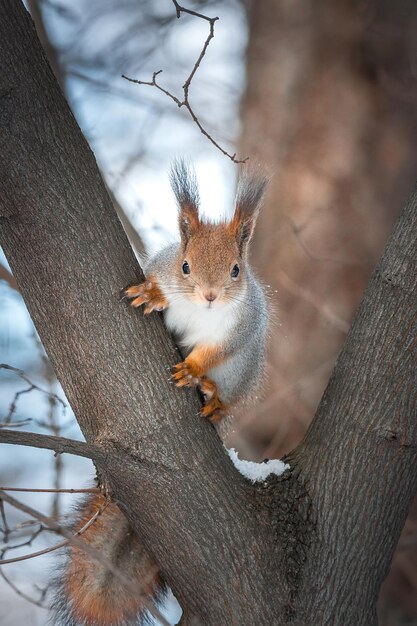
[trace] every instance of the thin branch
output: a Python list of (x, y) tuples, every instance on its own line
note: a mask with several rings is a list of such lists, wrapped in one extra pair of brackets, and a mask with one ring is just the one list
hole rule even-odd
[(143, 242), (139, 234), (136, 229), (133, 225), (127, 214), (116, 198), (112, 190), (106, 183), (106, 188), (112, 200), (113, 205), (122, 224), (128, 238), (135, 252), (139, 256), (145, 254), (145, 247)]
[(17, 595), (32, 603), (39, 607), (44, 609), (48, 609), (49, 607), (43, 603), (48, 587), (41, 591), (41, 597), (37, 600), (28, 595), (22, 591), (7, 577), (2, 568), (0, 568), (0, 575), (3, 579), (11, 588)]
[[(54, 384), (56, 383), (56, 378), (51, 364), (48, 358), (42, 350), (42, 346), (36, 334), (35, 339), (41, 354), (41, 358), (44, 368), (44, 376), (48, 383), (49, 390), (51, 394), (48, 397), (48, 405), (49, 409), (47, 418), (48, 420), (48, 428), (53, 436), (57, 437), (61, 436), (61, 432), (60, 421), (57, 417), (57, 403), (53, 395)], [(62, 455), (55, 455), (53, 461), (54, 468), (55, 494), (52, 500), (51, 509), (51, 515), (54, 519), (58, 519), (60, 515), (60, 511), (59, 507), (60, 503), (60, 491), (62, 480), (63, 462)]]
[(8, 524), (7, 519), (4, 508), (4, 504), (2, 500), (0, 500), (0, 515), (3, 525), (3, 527), (2, 532), (4, 537), (4, 541), (7, 542), (10, 534), (11, 530)]
[(27, 418), (25, 419), (19, 420), (11, 422), (9, 421), (5, 422), (7, 421), (0, 422), (0, 429), (6, 428), (12, 425), (15, 428), (29, 425), (32, 421), (32, 419), (31, 418)]
[[(32, 520), (34, 525), (35, 523), (39, 527), (31, 534), (29, 538), (19, 543), (15, 543), (10, 545), (6, 543), (1, 547), (0, 552), (0, 556), (2, 559), (4, 555), (9, 551), (24, 547), (29, 546), (35, 541), (40, 534), (46, 530), (46, 528), (36, 520)], [(16, 527), (10, 531), (14, 534), (17, 532), (18, 528)]]
[[(9, 425), (16, 410), (18, 401), (21, 395), (28, 393), (34, 390), (44, 394), (58, 403), (62, 406), (64, 415), (67, 407), (66, 403), (56, 394), (44, 389), (33, 382), (28, 377), (23, 371), (19, 369), (4, 363), (0, 363), (0, 369), (10, 371), (14, 373), (25, 382), (28, 384), (28, 387), (15, 393), (14, 397), (9, 407), (8, 412), (1, 425)], [(19, 425), (23, 425), (21, 421)]]
[(71, 489), (51, 489), (47, 488), (43, 489), (39, 488), (26, 488), (8, 487), (0, 486), (0, 491), (18, 492), (39, 493), (68, 493), (72, 494), (77, 493), (86, 493), (95, 494), (100, 493), (103, 491), (99, 488)]
[(5, 429), (0, 429), (0, 443), (33, 447), (53, 450), (57, 454), (67, 453), (97, 461), (104, 461), (105, 454), (100, 448), (92, 444), (88, 444), (84, 442), (61, 437), (23, 431), (24, 432)]
[(232, 154), (228, 152), (216, 141), (204, 127), (197, 116), (192, 107), (189, 100), (189, 90), (193, 79), (205, 55), (211, 40), (214, 38), (214, 26), (219, 17), (210, 17), (181, 6), (176, 0), (172, 0), (176, 10), (176, 17), (180, 19), (182, 12), (209, 22), (209, 33), (206, 39), (195, 63), (189, 75), (182, 86), (183, 94), (181, 99), (168, 90), (162, 87), (157, 81), (157, 76), (162, 73), (162, 70), (155, 71), (152, 76), (152, 81), (143, 81), (130, 78), (123, 74), (122, 77), (128, 81), (140, 85), (146, 85), (154, 87), (163, 93), (172, 100), (179, 108), (184, 107), (188, 112), (193, 121), (197, 126), (202, 134), (223, 154), (229, 158), (236, 164), (245, 163), (249, 157), (242, 159), (238, 159), (235, 152)]
[[(12, 563), (26, 560), (40, 556), (49, 553), (67, 545), (71, 542), (73, 538), (82, 535), (97, 519), (101, 515), (108, 505), (110, 501), (109, 497), (106, 497), (103, 504), (85, 524), (76, 532), (70, 537), (68, 537), (64, 540), (47, 548), (28, 554), (17, 557), (13, 557), (8, 559), (4, 559), (0, 560), (0, 565), (4, 565)], [(18, 508), (21, 503), (16, 501), (13, 503), (9, 501), (9, 503)], [(0, 498), (3, 498), (2, 494), (0, 489)]]

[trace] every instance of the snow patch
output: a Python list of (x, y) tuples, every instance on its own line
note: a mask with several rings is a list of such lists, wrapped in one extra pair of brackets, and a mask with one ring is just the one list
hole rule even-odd
[(270, 474), (281, 476), (287, 469), (291, 469), (289, 465), (278, 459), (274, 459), (259, 463), (239, 459), (237, 451), (233, 448), (229, 449), (226, 448), (230, 458), (237, 469), (245, 478), (249, 479), (252, 483), (265, 481)]

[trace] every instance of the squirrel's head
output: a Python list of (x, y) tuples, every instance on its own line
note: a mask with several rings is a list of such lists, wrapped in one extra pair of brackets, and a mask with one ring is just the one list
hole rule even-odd
[(238, 183), (235, 208), (232, 220), (215, 224), (204, 222), (199, 215), (199, 195), (195, 175), (183, 161), (174, 162), (171, 172), (171, 182), (179, 207), (179, 227), (181, 239), (180, 253), (176, 265), (176, 286), (179, 292), (185, 295), (198, 304), (208, 308), (218, 307), (230, 302), (238, 302), (246, 287), (246, 280), (248, 247), (252, 236), (266, 187), (267, 177), (248, 168), (243, 169)]

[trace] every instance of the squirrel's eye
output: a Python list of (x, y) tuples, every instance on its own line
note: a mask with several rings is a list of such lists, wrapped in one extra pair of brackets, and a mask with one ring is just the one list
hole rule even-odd
[(190, 273), (190, 267), (187, 261), (184, 261), (182, 266), (182, 270), (184, 274), (189, 275)]
[(231, 277), (233, 278), (237, 278), (238, 275), (240, 270), (238, 264), (235, 264), (231, 272)]

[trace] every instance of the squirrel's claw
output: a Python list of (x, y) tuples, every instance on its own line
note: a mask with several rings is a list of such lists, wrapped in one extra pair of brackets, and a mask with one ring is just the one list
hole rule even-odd
[(205, 404), (200, 411), (200, 415), (214, 422), (220, 421), (225, 416), (225, 407), (221, 401), (218, 394), (218, 389), (216, 383), (208, 378), (205, 377), (201, 379), (199, 386), (201, 392), (204, 396)]
[(194, 387), (198, 385), (200, 381), (198, 374), (194, 369), (191, 364), (184, 361), (174, 366), (172, 375), (171, 380), (179, 387)]
[(218, 389), (216, 383), (210, 379), (201, 375), (193, 365), (186, 360), (174, 366), (171, 380), (179, 387), (194, 387), (198, 386), (201, 392), (204, 396), (205, 405), (201, 408), (200, 413), (201, 416), (208, 419), (213, 422), (221, 421), (225, 414), (225, 406), (221, 401), (218, 395)]
[(214, 396), (210, 401), (201, 408), (200, 413), (201, 416), (208, 419), (213, 422), (220, 421), (224, 417), (225, 413), (225, 408), (223, 404), (218, 397), (219, 396)]
[(130, 298), (128, 299), (134, 298), (143, 294), (144, 294), (147, 289), (152, 287), (152, 283), (146, 281), (142, 283), (137, 285), (133, 285), (125, 289), (124, 292), (125, 297)]
[(149, 296), (147, 294), (143, 294), (140, 296), (136, 297), (132, 300), (130, 304), (134, 307), (136, 308), (147, 302), (149, 300)]
[(136, 308), (145, 305), (144, 310), (144, 314), (147, 315), (154, 311), (162, 311), (168, 306), (168, 302), (158, 285), (155, 281), (146, 281), (140, 284), (131, 286), (124, 290), (124, 297), (125, 297), (131, 300), (131, 306)]

